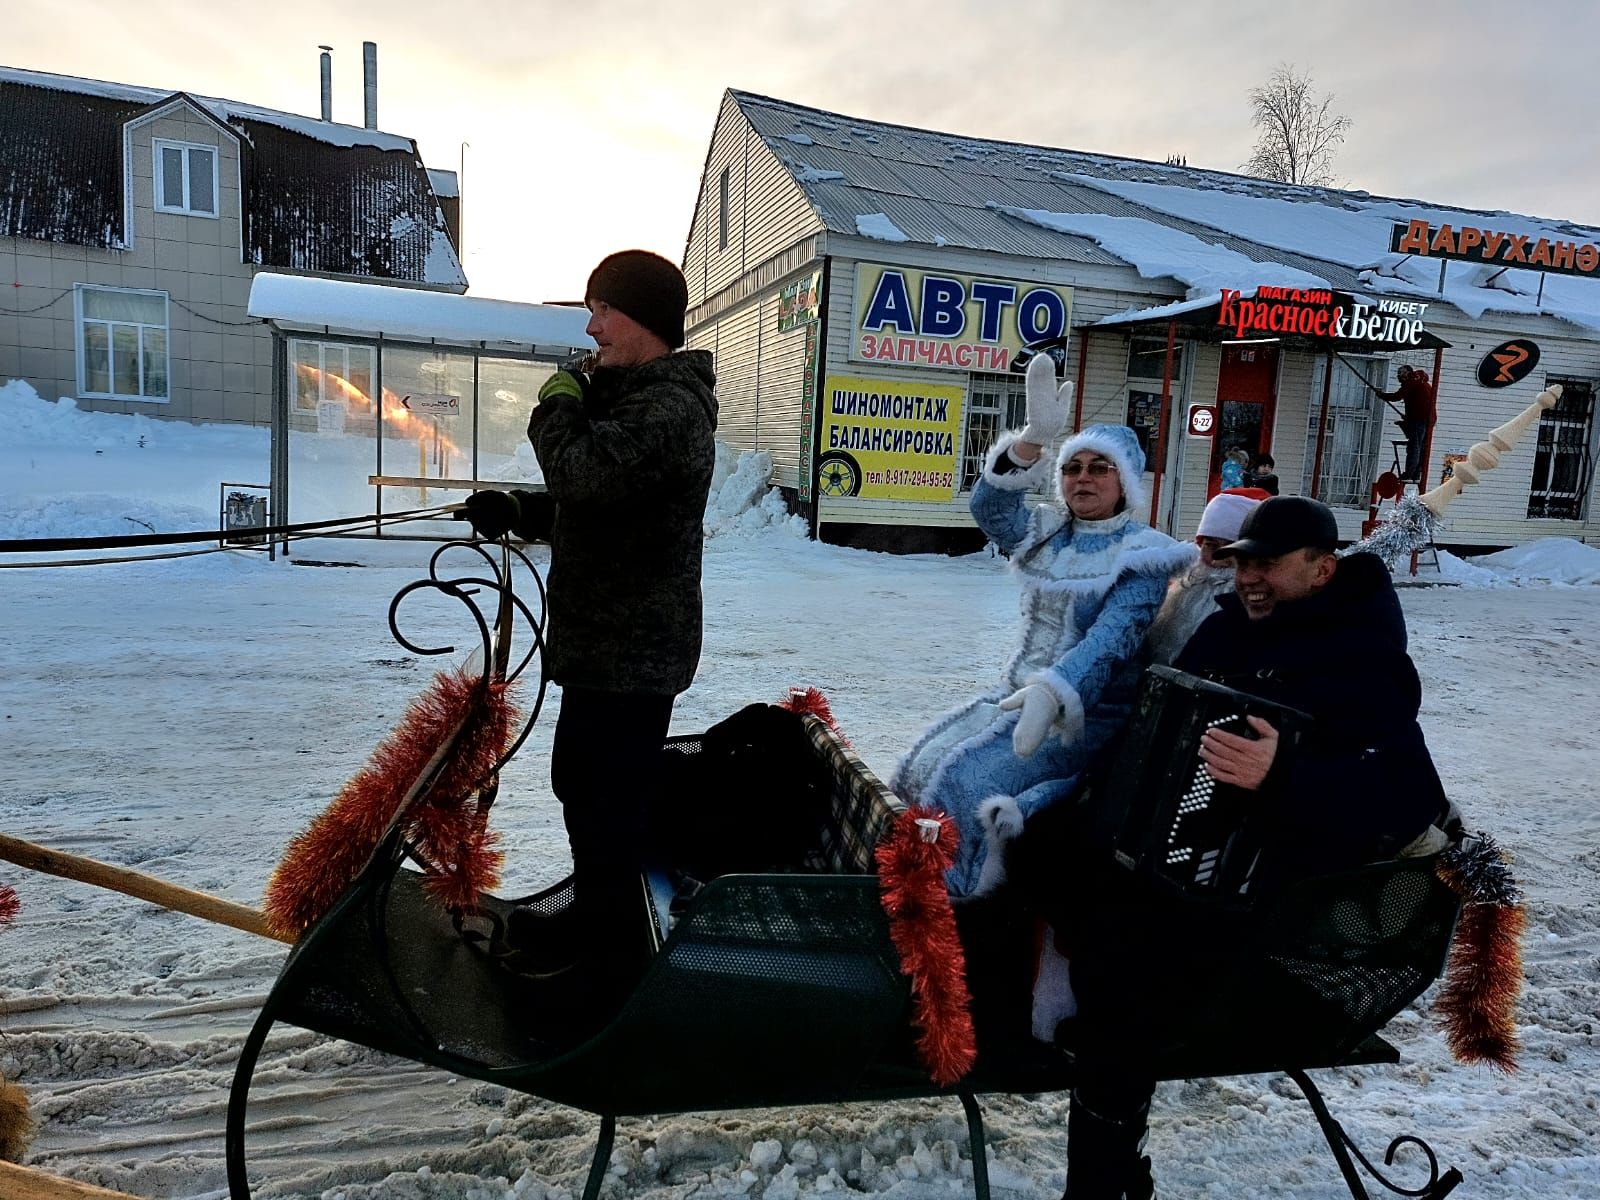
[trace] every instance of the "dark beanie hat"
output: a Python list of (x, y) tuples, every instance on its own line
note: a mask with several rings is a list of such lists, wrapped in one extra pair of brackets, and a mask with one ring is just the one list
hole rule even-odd
[(608, 255), (590, 274), (585, 293), (586, 303), (598, 300), (609, 304), (660, 337), (674, 350), (684, 344), (684, 319), (687, 306), (687, 288), (685, 279), (678, 267), (663, 257), (643, 250), (627, 250)]

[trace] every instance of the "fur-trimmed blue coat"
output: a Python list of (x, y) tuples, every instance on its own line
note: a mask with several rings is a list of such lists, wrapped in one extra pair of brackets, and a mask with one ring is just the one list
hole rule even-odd
[[(1085, 768), (1129, 718), (1141, 668), (1140, 647), (1166, 592), (1168, 578), (1193, 562), (1196, 551), (1137, 521), (1128, 510), (1101, 521), (1075, 520), (1063, 506), (1025, 507), (1024, 494), (1055, 466), (1048, 454), (1027, 470), (996, 470), (1015, 436), (1005, 436), (991, 450), (970, 504), (977, 523), (1009, 558), (1021, 586), (1022, 639), (995, 688), (934, 722), (919, 738), (897, 768), (890, 787), (905, 800), (942, 810), (957, 820), (962, 843), (947, 879), (952, 895), (982, 894), (1002, 879), (1000, 856), (989, 851), (1020, 831), (1021, 822), (1034, 811), (1075, 793)], [(1061, 703), (1061, 711), (1039, 751), (1024, 759), (1015, 754), (1012, 739), (1019, 713), (999, 709), (999, 702), (1029, 683), (1044, 683)], [(1136, 481), (1143, 462), (1136, 449), (1123, 474)]]

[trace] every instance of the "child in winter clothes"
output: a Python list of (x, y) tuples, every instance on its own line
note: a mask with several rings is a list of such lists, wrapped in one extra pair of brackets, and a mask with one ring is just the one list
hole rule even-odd
[(1067, 438), (1053, 461), (1061, 505), (1025, 506), (1024, 495), (1051, 470), (1052, 460), (1041, 451), (1065, 430), (1073, 385), (1055, 386), (1053, 359), (1040, 354), (1027, 371), (1027, 424), (1021, 432), (1004, 435), (990, 451), (970, 504), (979, 525), (1007, 555), (1022, 587), (1022, 645), (1002, 668), (1000, 685), (938, 720), (919, 737), (894, 773), (891, 786), (905, 800), (945, 811), (958, 822), (962, 842), (947, 880), (953, 896), (985, 894), (1004, 878), (999, 845), (1017, 834), (1030, 813), (1073, 794), (1088, 764), (1128, 719), (1140, 668), (1139, 650), (1173, 573), (1193, 562), (1195, 551), (1146, 526), (1133, 515), (1146, 504), (1141, 479), (1145, 461), (1135, 431), (1125, 426), (1093, 425)]

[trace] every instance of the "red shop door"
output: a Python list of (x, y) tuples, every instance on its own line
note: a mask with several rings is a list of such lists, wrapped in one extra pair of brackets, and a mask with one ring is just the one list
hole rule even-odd
[(1262, 451), (1269, 452), (1275, 404), (1278, 349), (1275, 345), (1224, 345), (1218, 385), (1219, 422), (1213, 439), (1207, 494), (1208, 499), (1223, 489), (1223, 466), (1230, 451), (1241, 450), (1249, 458)]

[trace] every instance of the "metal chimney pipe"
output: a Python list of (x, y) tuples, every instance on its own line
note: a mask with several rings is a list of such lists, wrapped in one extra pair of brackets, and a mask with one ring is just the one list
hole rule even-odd
[(377, 47), (375, 42), (365, 41), (363, 45), (364, 107), (364, 124), (366, 128), (376, 130), (378, 126), (377, 121)]
[(325, 122), (332, 122), (331, 67), (331, 46), (320, 45), (318, 49), (322, 51), (320, 59), (321, 109), (321, 119)]

